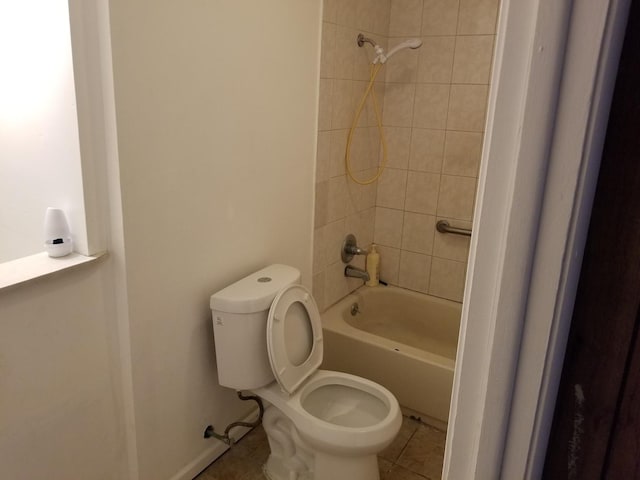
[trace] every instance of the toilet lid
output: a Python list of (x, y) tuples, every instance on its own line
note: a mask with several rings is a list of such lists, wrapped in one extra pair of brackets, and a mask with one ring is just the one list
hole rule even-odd
[(275, 377), (281, 388), (289, 394), (293, 393), (302, 382), (317, 370), (323, 360), (322, 329), (320, 315), (316, 304), (310, 292), (304, 287), (300, 285), (291, 285), (281, 290), (275, 298), (269, 312), (267, 324), (267, 345), (270, 363)]

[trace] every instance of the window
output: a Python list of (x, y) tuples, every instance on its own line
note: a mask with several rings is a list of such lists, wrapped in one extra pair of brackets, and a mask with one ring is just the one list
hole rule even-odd
[(79, 140), (68, 3), (64, 0), (0, 0), (0, 139), (0, 263), (44, 251), (42, 229), (45, 210), (49, 206), (64, 208), (76, 242), (81, 250), (86, 231)]

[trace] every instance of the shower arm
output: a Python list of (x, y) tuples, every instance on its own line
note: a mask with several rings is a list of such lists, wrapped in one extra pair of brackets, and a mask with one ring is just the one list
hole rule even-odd
[(377, 45), (373, 40), (367, 37), (366, 37), (361, 33), (359, 33), (357, 39), (357, 44), (359, 47), (363, 47), (364, 43), (369, 43), (374, 49)]

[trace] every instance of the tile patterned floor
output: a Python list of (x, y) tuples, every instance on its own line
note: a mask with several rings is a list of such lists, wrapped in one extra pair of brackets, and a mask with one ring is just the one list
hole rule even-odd
[[(437, 480), (441, 478), (446, 432), (437, 429), (407, 417), (403, 417), (403, 422), (399, 433), (393, 443), (379, 455), (380, 480)], [(247, 435), (193, 480), (263, 480), (262, 467), (269, 454), (268, 442), (263, 427), (259, 426)]]

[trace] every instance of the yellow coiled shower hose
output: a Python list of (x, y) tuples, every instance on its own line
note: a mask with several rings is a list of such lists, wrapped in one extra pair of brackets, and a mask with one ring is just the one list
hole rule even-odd
[[(357, 108), (351, 128), (348, 135), (345, 154), (345, 162), (346, 172), (350, 179), (356, 183), (362, 185), (368, 185), (373, 183), (379, 179), (386, 166), (387, 160), (387, 146), (380, 113), (374, 86), (374, 81), (383, 65), (382, 63), (371, 64), (370, 81)], [(353, 136), (366, 101), (370, 94), (376, 117), (378, 130), (382, 147), (382, 161), (378, 168), (376, 175), (369, 179), (365, 180), (360, 180), (355, 177), (351, 168), (350, 153)]]

